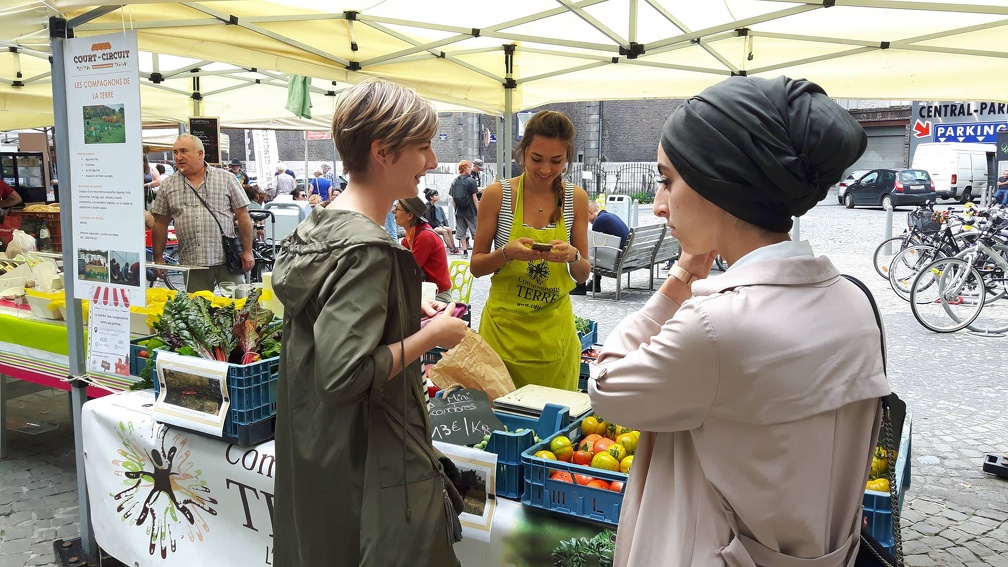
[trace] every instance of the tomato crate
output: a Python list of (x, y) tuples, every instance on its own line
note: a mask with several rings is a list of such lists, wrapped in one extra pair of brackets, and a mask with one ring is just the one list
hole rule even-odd
[[(494, 412), (498, 419), (507, 427), (508, 431), (493, 431), (485, 450), (497, 454), (496, 495), (512, 499), (520, 499), (523, 493), (524, 483), (524, 472), (522, 464), (522, 453), (534, 444), (534, 436), (537, 435), (541, 438), (549, 437), (569, 424), (569, 407), (546, 403), (538, 419), (501, 412)], [(516, 433), (516, 429), (525, 429), (520, 433)]]
[[(230, 403), (221, 438), (226, 441), (244, 446), (250, 446), (270, 440), (274, 437), (278, 376), (279, 356), (244, 365), (229, 364), (227, 379), (227, 387)], [(155, 399), (159, 392), (159, 383), (156, 376), (153, 376)], [(155, 349), (149, 353), (156, 359), (160, 349)]]
[(555, 471), (566, 471), (572, 475), (579, 474), (611, 482), (616, 481), (626, 482), (628, 474), (603, 470), (571, 463), (540, 458), (535, 456), (536, 452), (549, 449), (551, 440), (560, 435), (565, 435), (573, 441), (580, 439), (581, 423), (590, 413), (523, 452), (522, 459), (525, 475), (525, 488), (522, 499), (523, 504), (581, 518), (616, 526), (618, 522), (623, 499), (623, 493), (552, 479), (549, 475)]
[[(141, 351), (148, 350), (146, 346), (139, 345), (139, 343), (153, 338), (153, 336), (144, 336), (131, 339), (130, 344), (129, 358), (130, 376), (139, 377), (141, 370), (147, 366), (147, 358), (138, 356)], [(149, 351), (147, 356), (153, 356)]]
[[(895, 554), (891, 497), (890, 493), (866, 490), (863, 498), (864, 516), (867, 520), (869, 531), (874, 538), (891, 552)], [(898, 508), (901, 512), (906, 490), (910, 487), (911, 481), (912, 422), (911, 414), (907, 413), (902, 427), (897, 458), (895, 465), (896, 489), (898, 496)]]
[(589, 320), (590, 327), (588, 332), (584, 334), (577, 332), (581, 343), (581, 350), (583, 351), (591, 348), (597, 340), (598, 330), (598, 322), (591, 320)]

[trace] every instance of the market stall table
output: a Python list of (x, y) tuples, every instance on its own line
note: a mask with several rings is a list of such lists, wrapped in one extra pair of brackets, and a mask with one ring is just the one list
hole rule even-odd
[[(70, 391), (71, 386), (67, 379), (69, 372), (67, 327), (64, 322), (43, 320), (33, 317), (30, 311), (10, 301), (0, 300), (0, 458), (4, 457), (6, 434), (6, 401), (47, 387)], [(133, 377), (104, 374), (89, 374), (88, 379), (94, 384), (87, 387), (87, 397), (95, 398), (128, 388), (136, 381)]]
[[(152, 418), (153, 391), (124, 392), (85, 403), (82, 418), (86, 473), (95, 538), (106, 553), (129, 565), (187, 566), (204, 564), (207, 557), (213, 557), (215, 566), (272, 565), (272, 520), (275, 459), (273, 440), (246, 448), (155, 422)], [(467, 538), (454, 546), (462, 565), (553, 565), (552, 553), (566, 540), (596, 537), (606, 526), (529, 507), (512, 500), (498, 499), (489, 543)], [(320, 491), (340, 490), (335, 478), (332, 484), (316, 487)]]

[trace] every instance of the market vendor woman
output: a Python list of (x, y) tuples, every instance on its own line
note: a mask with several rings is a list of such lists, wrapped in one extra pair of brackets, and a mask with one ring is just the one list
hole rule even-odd
[[(326, 208), (318, 207), (282, 242), (273, 273), (275, 294), (285, 307), (276, 426), (276, 460), (273, 564), (279, 567), (341, 566), (458, 566), (450, 538), (461, 534), (433, 447), (418, 357), (436, 346), (453, 347), (461, 341), (467, 326), (447, 309), (421, 329), (421, 272), (413, 257), (384, 231), (384, 220), (395, 199), (416, 197), (418, 180), (438, 164), (430, 142), (439, 125), (436, 110), (412, 91), (383, 80), (367, 80), (343, 92), (334, 113), (333, 137), (346, 171), (352, 174), (348, 190)], [(423, 312), (436, 314), (429, 304)]]
[[(542, 110), (530, 119), (515, 154), (525, 173), (487, 186), (480, 202), (477, 231), (470, 270), (475, 277), (493, 274), (488, 299), (481, 317), (479, 333), (502, 358), (515, 385), (537, 384), (570, 390), (577, 390), (581, 351), (569, 293), (577, 281), (586, 281), (590, 268), (587, 256), (588, 197), (582, 188), (565, 183), (562, 175), (573, 158), (574, 126), (563, 113)], [(536, 250), (532, 245), (543, 245), (544, 250)]]

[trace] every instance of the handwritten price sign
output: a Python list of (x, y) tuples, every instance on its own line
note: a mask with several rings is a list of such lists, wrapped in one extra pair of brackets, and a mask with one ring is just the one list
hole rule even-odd
[(504, 430), (503, 425), (494, 414), (484, 391), (471, 389), (463, 389), (439, 398), (431, 399), (428, 405), (432, 432), (432, 439), (457, 445), (472, 445), (481, 441), (484, 436), (496, 430)]

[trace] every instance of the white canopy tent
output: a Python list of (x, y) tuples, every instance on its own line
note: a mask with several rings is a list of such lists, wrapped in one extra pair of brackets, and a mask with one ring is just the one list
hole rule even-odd
[[(1003, 47), (1008, 23), (1008, 8), (1003, 0), (724, 0), (715, 3), (692, 0), (476, 0), (429, 2), (394, 0), (338, 3), (304, 0), (219, 0), (213, 1), (123, 0), (111, 7), (88, 0), (1, 0), (0, 46), (11, 48), (0, 55), (0, 129), (66, 124), (65, 92), (59, 81), (52, 85), (48, 57), (64, 32), (49, 29), (50, 17), (58, 17), (77, 36), (135, 29), (141, 50), (152, 54), (141, 95), (145, 121), (180, 121), (193, 114), (222, 116), (223, 121), (277, 119), (289, 116), (283, 108), (286, 97), (258, 90), (262, 84), (285, 93), (286, 73), (313, 77), (312, 95), (321, 116), (340, 88), (369, 76), (382, 76), (413, 87), (431, 100), (505, 116), (502, 155), (510, 153), (512, 112), (558, 101), (688, 97), (732, 74), (803, 77), (816, 81), (834, 98), (1008, 101), (1008, 51)], [(83, 475), (79, 482), (82, 542), (88, 557), (94, 556)], [(83, 375), (83, 342), (79, 334), (70, 338), (71, 375)], [(78, 380), (73, 388), (77, 442), (80, 447), (79, 413), (84, 394)], [(161, 66), (161, 56), (189, 57), (191, 64)], [(79, 329), (80, 307), (68, 305), (68, 325)], [(63, 142), (58, 158), (69, 161), (69, 149)], [(64, 235), (73, 213), (64, 207)], [(56, 57), (55, 74), (61, 73), (61, 57)], [(83, 458), (78, 450), (78, 470), (83, 474)]]
[[(72, 19), (100, 8), (102, 15), (74, 27), (76, 36), (135, 28), (152, 64), (144, 72), (144, 120), (182, 120), (193, 113), (192, 80), (199, 78), (205, 115), (247, 121), (291, 116), (283, 109), (288, 72), (312, 77), (314, 111), (326, 116), (333, 99), (324, 95), (372, 74), (413, 86), (430, 99), (499, 115), (556, 101), (687, 97), (732, 74), (805, 77), (820, 83), (832, 97), (913, 100), (1008, 100), (1008, 52), (1003, 46), (1008, 27), (1008, 5), (1002, 0), (849, 0), (725, 0), (719, 3), (678, 0), (556, 0), (433, 2), (387, 0), (363, 9), (356, 3), (335, 4), (310, 0), (122, 1), (123, 6), (105, 6), (86, 0), (4, 0), (0, 45), (18, 49), (0, 55), (0, 110), (0, 129), (49, 125), (49, 16)], [(159, 62), (156, 54), (188, 58), (189, 63)]]

